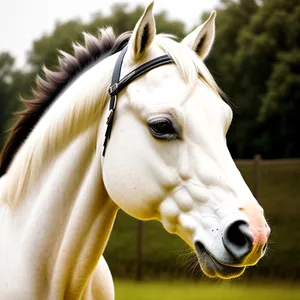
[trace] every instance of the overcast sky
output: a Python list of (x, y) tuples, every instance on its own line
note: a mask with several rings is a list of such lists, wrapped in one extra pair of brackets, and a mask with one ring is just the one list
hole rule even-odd
[[(87, 22), (93, 13), (100, 11), (109, 15), (111, 5), (120, 2), (129, 2), (132, 7), (138, 4), (146, 5), (150, 0), (135, 0), (131, 1), (121, 0), (53, 0), (0, 0), (0, 52), (7, 51), (17, 58), (17, 63), (19, 67), (25, 63), (26, 53), (31, 47), (32, 41), (41, 37), (42, 33), (50, 33), (53, 29), (56, 21), (66, 21), (70, 19), (78, 17)], [(154, 13), (165, 9), (171, 18), (179, 19), (186, 23), (189, 27), (198, 23), (199, 17), (203, 11), (213, 9), (218, 4), (219, 0), (155, 0)]]

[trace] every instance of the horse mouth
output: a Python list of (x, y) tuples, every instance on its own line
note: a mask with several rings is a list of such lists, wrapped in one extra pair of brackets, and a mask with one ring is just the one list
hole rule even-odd
[(233, 278), (238, 277), (244, 273), (245, 267), (238, 267), (226, 265), (217, 260), (211, 253), (207, 251), (205, 247), (200, 242), (196, 242), (195, 245), (198, 258), (200, 266), (205, 275), (209, 277), (218, 277), (224, 279), (229, 279)]

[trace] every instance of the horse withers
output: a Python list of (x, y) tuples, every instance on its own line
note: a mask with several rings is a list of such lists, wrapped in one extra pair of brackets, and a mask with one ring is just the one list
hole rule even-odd
[[(14, 127), (1, 155), (0, 174), (0, 299), (114, 299), (113, 281), (108, 267), (102, 255), (109, 237), (118, 210), (122, 209), (130, 215), (141, 220), (158, 219), (167, 231), (179, 235), (196, 252), (202, 271), (210, 277), (233, 278), (242, 274), (247, 266), (255, 265), (264, 254), (270, 231), (261, 208), (245, 183), (231, 157), (226, 144), (226, 134), (232, 119), (232, 109), (220, 98), (220, 91), (203, 62), (209, 53), (214, 39), (215, 11), (208, 20), (178, 43), (168, 35), (156, 34), (155, 20), (152, 13), (153, 3), (150, 3), (131, 34), (124, 34), (116, 38), (110, 28), (101, 30), (99, 38), (85, 34), (85, 47), (75, 44), (74, 56), (61, 52), (59, 71), (54, 72), (44, 69), (44, 79), (38, 78), (33, 100), (27, 101), (27, 107)], [(116, 69), (120, 71), (120, 81), (127, 82), (126, 86), (116, 92), (109, 90), (112, 75)], [(167, 62), (158, 66), (158, 57), (164, 57)], [(137, 72), (138, 76), (128, 82), (128, 78)], [(146, 68), (152, 61), (153, 69)]]

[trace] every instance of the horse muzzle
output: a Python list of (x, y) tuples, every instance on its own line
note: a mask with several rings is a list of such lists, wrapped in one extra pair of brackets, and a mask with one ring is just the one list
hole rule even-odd
[(196, 251), (201, 267), (205, 274), (211, 277), (231, 278), (240, 276), (244, 271), (247, 266), (255, 265), (261, 257), (265, 254), (267, 246), (267, 240), (271, 230), (266, 226), (265, 230), (253, 230), (245, 220), (236, 220), (225, 227), (218, 238), (219, 242), (214, 244), (212, 247), (208, 247), (202, 242), (200, 238), (195, 238), (194, 243)]

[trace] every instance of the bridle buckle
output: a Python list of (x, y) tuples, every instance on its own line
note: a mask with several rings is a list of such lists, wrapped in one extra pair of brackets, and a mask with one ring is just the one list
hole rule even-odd
[(111, 96), (115, 94), (116, 94), (116, 93), (118, 89), (118, 83), (115, 83), (109, 87), (109, 93)]

